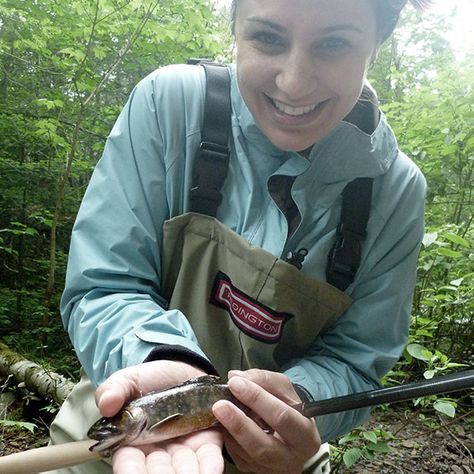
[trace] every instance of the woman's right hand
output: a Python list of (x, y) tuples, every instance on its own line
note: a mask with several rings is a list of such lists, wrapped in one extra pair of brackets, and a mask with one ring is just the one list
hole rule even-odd
[[(227, 450), (240, 471), (261, 474), (299, 474), (303, 471), (305, 464), (320, 448), (321, 440), (314, 420), (307, 418), (291, 407), (301, 402), (290, 380), (284, 374), (258, 369), (252, 369), (245, 371), (229, 371), (229, 387), (235, 397), (244, 405), (248, 407), (253, 415), (249, 416), (232, 403), (226, 400), (217, 401), (213, 407), (214, 414), (226, 430), (225, 443)], [(271, 429), (261, 429), (261, 424), (254, 421), (255, 416)]]

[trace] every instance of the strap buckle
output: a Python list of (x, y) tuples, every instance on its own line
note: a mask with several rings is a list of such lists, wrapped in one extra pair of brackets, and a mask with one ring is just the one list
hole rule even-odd
[(229, 153), (229, 147), (226, 145), (221, 145), (217, 143), (214, 143), (206, 141), (201, 141), (199, 148), (199, 152), (200, 157), (202, 156), (206, 159), (212, 159), (216, 158), (218, 160), (226, 160)]
[(222, 201), (221, 186), (227, 174), (229, 155), (229, 148), (220, 144), (204, 141), (202, 141), (199, 148), (196, 158), (196, 162), (193, 171), (193, 186), (190, 191), (190, 198), (193, 203), (193, 210), (200, 213), (215, 216), (218, 207)]
[(340, 222), (337, 229), (337, 240), (332, 250), (329, 254), (328, 258), (327, 275), (327, 279), (337, 283), (336, 286), (344, 291), (354, 279), (360, 264), (361, 256), (362, 242), (366, 236), (366, 231), (362, 234), (353, 231), (349, 229)]

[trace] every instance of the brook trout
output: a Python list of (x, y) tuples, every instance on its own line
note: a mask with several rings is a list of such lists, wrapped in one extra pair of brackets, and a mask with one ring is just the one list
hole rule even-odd
[(241, 406), (224, 383), (217, 376), (202, 376), (165, 390), (150, 393), (132, 401), (127, 405), (115, 416), (108, 418), (102, 418), (93, 424), (88, 433), (88, 437), (98, 442), (89, 449), (105, 456), (111, 455), (119, 446), (128, 446), (141, 445), (164, 441), (169, 439), (214, 426), (218, 423), (211, 411), (213, 404), (219, 400), (225, 399)]

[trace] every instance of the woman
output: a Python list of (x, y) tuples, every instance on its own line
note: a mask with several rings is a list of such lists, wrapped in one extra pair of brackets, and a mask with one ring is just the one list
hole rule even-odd
[[(230, 402), (218, 401), (212, 410), (224, 429), (204, 431), (157, 446), (119, 449), (112, 458), (115, 473), (215, 473), (224, 471), (223, 443), (235, 466), (226, 462), (226, 472), (300, 473), (322, 443), (345, 433), (368, 418), (368, 410), (346, 412), (309, 420), (290, 407), (304, 399), (321, 399), (373, 389), (398, 359), (406, 343), (417, 256), (423, 232), (424, 180), (416, 166), (398, 150), (394, 135), (374, 102), (365, 77), (382, 43), (391, 32), (405, 2), (382, 0), (239, 0), (234, 3), (233, 22), (237, 54), (236, 67), (231, 69), (232, 125), (231, 155), (216, 219), (187, 214), (193, 160), (199, 144), (205, 83), (203, 71), (197, 66), (171, 66), (152, 73), (137, 86), (114, 127), (81, 206), (73, 234), (63, 308), (64, 321), (88, 378), (84, 378), (65, 404), (51, 430), (53, 443), (83, 437), (98, 414), (91, 395), (97, 385), (96, 401), (102, 416), (112, 416), (128, 399), (211, 372), (228, 378), (233, 394), (274, 430), (270, 435)], [(345, 293), (325, 282), (326, 259), (335, 237), (341, 211), (341, 194), (348, 182), (360, 177), (373, 178), (372, 203), (358, 271)], [(275, 325), (253, 325), (232, 311), (219, 287), (235, 302), (239, 297), (272, 313)], [(105, 462), (61, 472), (110, 472)], [(282, 259), (290, 252), (301, 256), (300, 271)], [(310, 472), (324, 472), (322, 465)]]

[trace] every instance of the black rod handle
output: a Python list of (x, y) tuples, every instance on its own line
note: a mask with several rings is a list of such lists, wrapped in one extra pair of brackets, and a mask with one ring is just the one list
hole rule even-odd
[(294, 407), (306, 417), (313, 417), (360, 408), (390, 403), (405, 401), (425, 396), (443, 394), (473, 388), (474, 386), (474, 370), (468, 370), (452, 374), (438, 377), (428, 380), (423, 380), (394, 387), (377, 389), (324, 400), (302, 403)]

